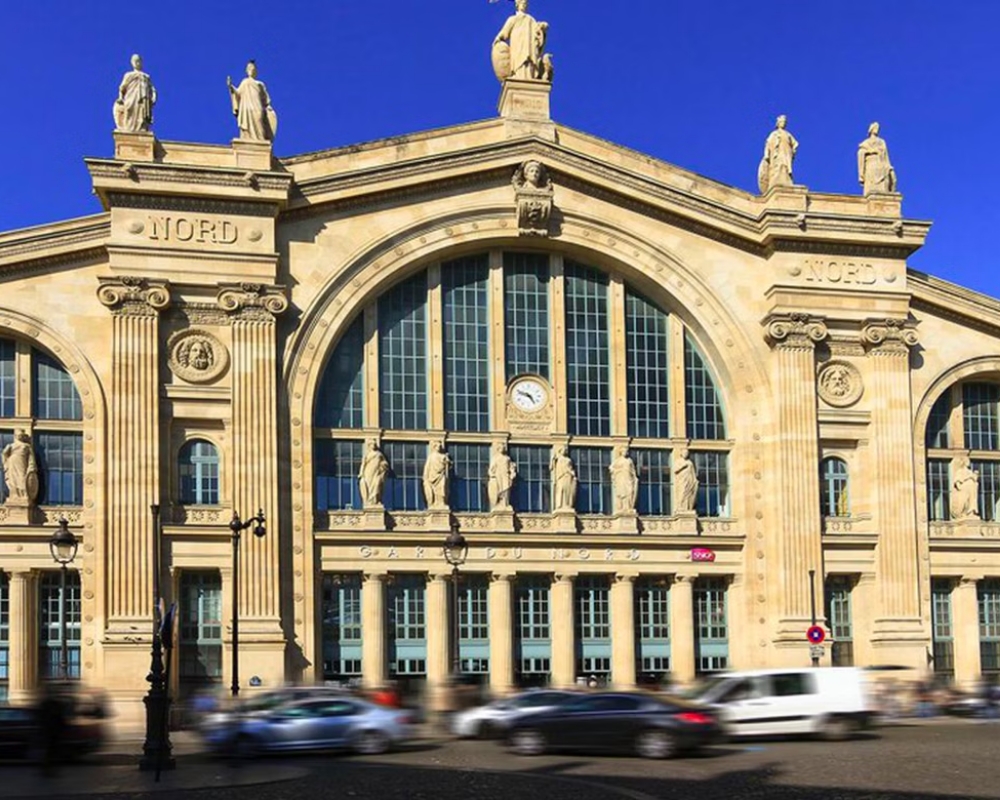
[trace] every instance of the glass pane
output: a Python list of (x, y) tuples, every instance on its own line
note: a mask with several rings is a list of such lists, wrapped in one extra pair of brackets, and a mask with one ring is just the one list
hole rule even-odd
[(378, 307), (379, 329), (379, 381), (381, 426), (386, 429), (409, 430), (421, 430), (427, 428), (427, 365), (426, 361), (427, 339), (426, 321), (427, 307), (427, 290), (426, 271), (394, 287), (380, 297)]
[(551, 479), (549, 465), (552, 448), (520, 445), (511, 445), (507, 451), (517, 467), (517, 476), (512, 487), (511, 502), (514, 510), (522, 512), (550, 512)]
[(980, 383), (965, 383), (963, 387), (963, 413), (965, 448), (980, 450), (1000, 450), (1000, 429), (998, 429), (998, 412), (997, 407), (1000, 400), (1000, 385)]
[(658, 450), (635, 449), (632, 453), (635, 461), (639, 482), (637, 505), (638, 514), (646, 516), (669, 516), (671, 512), (671, 487), (670, 450)]
[(488, 256), (482, 255), (442, 264), (445, 376), (445, 404), (446, 426), (449, 430), (474, 431), (486, 431), (490, 430), (489, 415), (489, 381)]
[(389, 464), (390, 470), (386, 481), (383, 500), (386, 510), (424, 510), (426, 506), (422, 488), (422, 471), (427, 458), (427, 445), (423, 443), (409, 442), (384, 442), (383, 451)]
[(219, 504), (219, 458), (217, 450), (213, 444), (204, 440), (190, 440), (182, 446), (179, 456), (180, 503), (184, 504), (215, 505)]
[(548, 256), (543, 254), (517, 253), (504, 253), (504, 273), (505, 349), (506, 377), (508, 381), (519, 375), (529, 373), (549, 378), (549, 273)]
[(821, 495), (820, 499), (821, 515), (825, 517), (850, 517), (850, 508), (848, 498), (848, 476), (846, 462), (839, 458), (830, 457), (822, 460), (820, 467), (820, 479)]
[(611, 514), (611, 490), (609, 469), (612, 451), (604, 448), (570, 448), (569, 454), (575, 466), (578, 482), (577, 486), (576, 509), (580, 514)]
[(341, 338), (325, 367), (319, 388), (315, 411), (315, 425), (322, 428), (359, 428), (363, 427), (364, 367), (364, 328), (363, 315), (359, 314)]
[(951, 412), (951, 390), (946, 390), (935, 402), (929, 414), (926, 432), (925, 442), (927, 448), (949, 448), (948, 426)]
[(640, 296), (630, 293), (626, 296), (626, 349), (628, 376), (628, 423), (630, 436), (650, 438), (666, 438), (670, 437), (669, 420), (668, 315)]
[(35, 448), (41, 477), (40, 505), (83, 505), (83, 476), (82, 433), (35, 433)]
[(361, 575), (356, 573), (336, 574), (327, 573), (323, 575), (322, 594), (322, 615), (324, 678), (331, 679), (358, 677), (361, 673), (362, 639)]
[(316, 507), (320, 510), (345, 509), (360, 509), (362, 504), (358, 479), (362, 457), (363, 443), (359, 441), (348, 441), (324, 439), (316, 439), (314, 453), (316, 477)]
[(702, 356), (689, 337), (685, 334), (685, 389), (687, 424), (687, 438), (694, 440), (717, 440), (726, 438), (724, 419), (717, 391), (713, 379), (706, 366)]
[(696, 507), (697, 515), (701, 517), (722, 517), (728, 515), (729, 487), (728, 483), (727, 460), (728, 454), (723, 452), (693, 452), (690, 459), (694, 462), (699, 482), (697, 492)]
[(928, 515), (930, 520), (935, 521), (949, 520), (950, 516), (950, 462), (945, 460), (932, 460), (927, 461), (927, 485)]
[(604, 436), (609, 435), (610, 419), (609, 353), (607, 307), (608, 288), (606, 275), (597, 271), (568, 261), (565, 267), (565, 317), (568, 425), (570, 434)]
[(221, 575), (216, 571), (202, 571), (184, 570), (181, 574), (179, 612), (179, 659), (180, 677), (183, 681), (210, 682), (222, 680), (222, 592)]
[(452, 461), (452, 473), (449, 487), (451, 508), (456, 511), (475, 512), (484, 512), (489, 510), (489, 503), (487, 495), (487, 486), (490, 457), (490, 445), (450, 444), (447, 449)]
[(49, 356), (35, 349), (33, 355), (34, 416), (39, 419), (48, 420), (82, 420), (82, 405), (74, 383), (62, 365)]
[(62, 679), (60, 664), (62, 649), (62, 629), (65, 622), (68, 667), (66, 679), (80, 679), (80, 648), (81, 598), (79, 573), (74, 570), (66, 570), (66, 593), (64, 599), (61, 592), (61, 572), (47, 572), (41, 575), (39, 582), (39, 674), (44, 679)]
[(16, 416), (16, 394), (15, 369), (16, 365), (15, 356), (16, 349), (13, 340), (0, 339), (0, 417), (9, 418)]

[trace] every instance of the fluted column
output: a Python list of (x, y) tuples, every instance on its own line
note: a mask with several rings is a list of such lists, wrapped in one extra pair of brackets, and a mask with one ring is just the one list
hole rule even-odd
[(686, 684), (695, 678), (695, 629), (693, 594), (693, 586), (696, 574), (677, 574), (670, 589), (669, 606), (670, 614), (671, 674), (675, 681)]
[(488, 605), (490, 646), (489, 652), (490, 666), (490, 689), (493, 694), (501, 696), (511, 692), (514, 682), (513, 655), (513, 575), (493, 573), (489, 587)]
[(862, 337), (869, 350), (872, 379), (871, 393), (874, 464), (873, 473), (876, 477), (876, 520), (879, 537), (876, 572), (881, 610), (876, 625), (876, 637), (909, 638), (909, 627), (919, 624), (920, 613), (917, 536), (914, 497), (913, 440), (909, 370), (909, 350), (917, 341), (917, 335), (903, 320), (872, 321), (863, 328)]
[[(218, 296), (218, 305), (230, 315), (232, 330), (232, 399), (233, 467), (236, 478), (233, 482), (233, 507), (244, 519), (263, 509), (268, 520), (268, 534), (261, 538), (251, 535), (244, 536), (240, 549), (240, 604), (241, 624), (246, 620), (248, 632), (277, 633), (280, 629), (279, 547), (281, 526), (281, 510), (278, 499), (278, 425), (277, 408), (279, 369), (276, 350), (276, 316), (287, 310), (288, 304), (279, 287), (266, 287), (256, 284), (241, 284), (237, 286), (223, 286)], [(301, 420), (292, 420), (292, 437), (301, 436)], [(299, 606), (305, 599), (297, 596), (295, 614), (305, 613)]]
[(9, 583), (9, 641), (8, 694), (11, 704), (24, 704), (31, 701), (37, 681), (37, 630), (39, 617), (36, 600), (36, 582), (34, 574), (26, 570), (10, 572)]
[(550, 593), (551, 672), (553, 686), (557, 688), (571, 688), (575, 683), (576, 671), (575, 666), (573, 590), (573, 575), (557, 574), (552, 585)]
[(150, 505), (161, 502), (160, 483), (159, 358), (159, 313), (170, 304), (169, 287), (165, 282), (154, 282), (126, 276), (120, 279), (101, 279), (97, 297), (113, 313), (112, 336), (112, 367), (109, 418), (107, 587), (108, 633), (135, 634), (134, 624), (141, 622), (145, 632), (152, 615), (152, 521)]
[(957, 684), (965, 688), (970, 688), (979, 682), (981, 675), (981, 662), (978, 607), (977, 582), (975, 578), (963, 577), (956, 585), (952, 592), (952, 626), (955, 678)]
[(810, 591), (808, 570), (813, 569), (822, 574), (821, 564), (822, 558), (818, 480), (819, 460), (817, 406), (815, 379), (815, 344), (827, 337), (827, 328), (822, 320), (802, 313), (772, 318), (768, 321), (767, 336), (775, 352), (779, 404), (777, 424), (779, 448), (778, 458), (782, 516), (774, 556), (777, 561), (775, 573), (783, 576), (778, 588), (779, 598), (778, 637), (795, 639), (805, 645), (804, 632), (810, 621)]
[(438, 711), (448, 709), (448, 680), (450, 672), (450, 660), (452, 629), (448, 598), (451, 585), (444, 574), (431, 574), (426, 587), (426, 658), (427, 680), (430, 697), (431, 710)]
[(362, 669), (364, 686), (371, 688), (385, 684), (387, 667), (386, 642), (385, 583), (385, 574), (375, 573), (365, 573), (363, 577), (361, 602), (362, 608)]
[(615, 688), (620, 689), (634, 688), (636, 681), (636, 663), (634, 597), (634, 575), (615, 575), (610, 591), (612, 658), (612, 681)]

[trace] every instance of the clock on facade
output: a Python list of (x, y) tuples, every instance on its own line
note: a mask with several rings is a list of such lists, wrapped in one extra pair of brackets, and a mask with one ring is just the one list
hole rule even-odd
[(523, 412), (532, 413), (540, 411), (548, 405), (549, 391), (547, 386), (541, 379), (533, 377), (519, 377), (512, 382), (510, 390), (510, 398), (513, 405)]

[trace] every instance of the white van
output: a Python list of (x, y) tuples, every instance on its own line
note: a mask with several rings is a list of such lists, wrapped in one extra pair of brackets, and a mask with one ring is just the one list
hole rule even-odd
[(813, 734), (831, 740), (847, 739), (854, 731), (869, 727), (874, 719), (875, 711), (870, 693), (865, 671), (850, 667), (819, 667), (808, 668), (772, 669), (725, 673), (707, 679), (698, 690), (696, 697), (717, 711), (727, 733), (734, 736)]

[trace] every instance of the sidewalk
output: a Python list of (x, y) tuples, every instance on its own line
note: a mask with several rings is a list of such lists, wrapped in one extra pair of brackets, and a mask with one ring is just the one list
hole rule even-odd
[(162, 772), (158, 784), (152, 772), (139, 772), (138, 763), (142, 748), (142, 738), (121, 738), (111, 742), (99, 753), (79, 763), (61, 765), (53, 776), (43, 777), (38, 765), (3, 763), (0, 781), (0, 795), (7, 797), (39, 797), (57, 795), (83, 795), (109, 793), (130, 793), (164, 791), (180, 791), (218, 787), (244, 786), (293, 780), (308, 775), (308, 770), (292, 762), (285, 764), (271, 760), (242, 762), (235, 764), (212, 758), (203, 752), (199, 738), (192, 732), (180, 731), (171, 734), (176, 769)]

